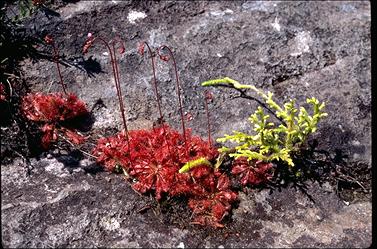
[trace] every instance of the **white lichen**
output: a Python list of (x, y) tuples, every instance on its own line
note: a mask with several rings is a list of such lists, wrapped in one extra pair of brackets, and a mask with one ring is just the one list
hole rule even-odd
[(135, 11), (131, 10), (133, 11), (130, 11), (127, 17), (128, 21), (132, 24), (135, 24), (137, 19), (143, 19), (147, 17), (147, 15), (143, 12)]

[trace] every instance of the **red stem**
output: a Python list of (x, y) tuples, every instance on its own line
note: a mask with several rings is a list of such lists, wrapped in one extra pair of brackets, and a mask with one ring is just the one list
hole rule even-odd
[[(115, 85), (117, 93), (118, 100), (119, 102), (119, 106), (125, 131), (128, 150), (128, 152), (130, 159), (130, 163), (132, 166), (132, 160), (130, 148), (130, 142), (128, 129), (124, 112), (124, 106), (123, 99), (121, 91), (120, 82), (120, 76), (118, 67), (117, 62), (115, 47), (115, 43), (113, 40), (112, 45), (113, 51), (111, 48), (108, 42), (101, 37), (97, 37), (93, 38), (89, 37), (84, 47), (84, 53), (86, 53), (87, 49), (93, 44), (96, 39), (98, 39), (104, 43), (108, 50), (110, 54), (111, 63), (113, 72)], [(122, 41), (118, 36), (118, 42), (122, 42)]]
[(64, 94), (68, 95), (67, 94), (66, 89), (65, 87), (65, 84), (64, 84), (61, 72), (59, 62), (59, 52), (56, 46), (55, 47), (55, 43), (52, 41), (51, 45), (52, 45), (54, 53), (54, 60), (56, 64), (59, 77), (61, 86), (62, 86)]
[[(142, 42), (146, 45), (151, 56), (152, 67), (153, 73), (153, 83), (155, 91), (159, 113), (160, 117), (160, 121), (161, 121), (164, 133), (167, 134), (165, 127), (164, 122), (163, 116), (160, 103), (160, 97), (158, 92), (156, 76), (155, 63), (154, 59), (154, 55), (149, 45), (146, 41)], [(171, 144), (167, 143), (168, 149), (170, 154), (172, 154), (171, 151), (170, 145)]]
[(148, 43), (146, 42), (143, 43), (146, 45), (151, 56), (152, 67), (153, 73), (153, 82), (155, 93), (156, 95), (158, 108), (161, 122), (164, 122), (163, 117), (161, 109), (160, 101), (160, 97), (158, 92), (157, 83), (155, 69), (154, 55)]
[(119, 106), (123, 123), (126, 135), (127, 146), (128, 148), (128, 153), (130, 157), (130, 163), (132, 164), (131, 158), (129, 134), (125, 116), (124, 111), (124, 105), (121, 90), (119, 76), (119, 71), (117, 63), (115, 47), (115, 42), (112, 43), (112, 45), (113, 51), (111, 48), (108, 42), (102, 38), (100, 37), (95, 37), (92, 42), (93, 44), (96, 39), (98, 39), (104, 43), (108, 50), (110, 54), (111, 63), (113, 71), (115, 85), (117, 93), (118, 100), (119, 102)]
[(128, 149), (128, 153), (130, 157), (130, 163), (132, 166), (132, 160), (130, 146), (129, 136), (127, 127), (126, 122), (126, 120), (124, 112), (124, 106), (123, 97), (121, 92), (120, 79), (120, 75), (117, 60), (116, 55), (116, 51), (115, 46), (116, 42), (118, 42), (121, 44), (123, 50), (124, 48), (123, 41), (119, 36), (115, 37), (112, 43), (113, 52), (113, 56), (114, 60), (113, 63), (117, 80), (117, 87), (118, 97), (120, 105), (123, 123), (125, 124), (126, 137)]
[[(124, 106), (123, 97), (121, 92), (120, 79), (120, 75), (119, 71), (118, 66), (116, 55), (115, 45), (115, 41), (112, 42), (113, 54), (114, 61), (113, 63), (115, 71), (115, 74), (117, 79), (117, 83), (116, 88), (117, 86), (118, 97), (120, 105), (121, 112), (123, 123), (126, 124), (126, 120), (124, 112)], [(128, 130), (126, 125), (125, 124), (125, 129), (128, 135)], [(120, 42), (122, 41), (117, 41)], [(118, 39), (120, 39), (119, 37)]]
[[(104, 43), (108, 50), (110, 54), (111, 63), (113, 71), (115, 86), (116, 87), (119, 104), (121, 114), (124, 127), (126, 134), (128, 144), (129, 142), (129, 135), (124, 112), (124, 107), (121, 92), (120, 85), (118, 77), (119, 74), (118, 69), (116, 63), (116, 59), (115, 52), (115, 50), (113, 55), (113, 52), (110, 46), (107, 41), (100, 37), (95, 37), (92, 42), (94, 43), (94, 41), (98, 39)], [(113, 47), (114, 49), (114, 45), (113, 43)]]
[(168, 50), (171, 57), (172, 58), (175, 72), (176, 80), (176, 90), (178, 97), (179, 107), (181, 119), (182, 131), (184, 138), (185, 143), (186, 141), (186, 133), (184, 120), (184, 116), (183, 112), (181, 96), (180, 91), (181, 93), (181, 88), (179, 80), (178, 72), (176, 64), (176, 61), (173, 53), (169, 47), (165, 45), (162, 45), (157, 51), (157, 52), (161, 59), (160, 50), (165, 48)]
[(208, 106), (208, 92), (206, 91), (204, 92), (205, 100), (205, 107), (207, 119), (207, 124), (208, 138), (208, 142), (210, 146), (212, 146), (211, 137), (210, 120), (210, 116)]

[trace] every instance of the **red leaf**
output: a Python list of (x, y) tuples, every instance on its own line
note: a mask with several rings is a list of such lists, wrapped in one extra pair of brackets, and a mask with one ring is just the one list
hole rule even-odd
[(166, 62), (170, 60), (170, 57), (165, 55), (159, 55), (159, 58), (164, 61)]
[(46, 35), (44, 39), (47, 44), (52, 44), (54, 41), (53, 37), (50, 35)]
[(217, 185), (217, 189), (221, 191), (222, 190), (224, 190), (229, 189), (230, 183), (230, 181), (228, 177), (224, 174), (223, 174), (218, 178)]
[(85, 137), (72, 130), (66, 129), (64, 129), (65, 134), (70, 141), (75, 144), (80, 144), (84, 142), (85, 142)]
[(22, 103), (22, 110), (26, 117), (31, 120), (35, 121), (48, 122), (55, 122), (64, 121), (80, 116), (88, 114), (85, 104), (81, 101), (74, 95), (70, 94), (66, 96), (60, 93), (54, 93), (45, 95), (38, 93), (34, 94), (30, 94), (24, 97)]
[(144, 43), (140, 43), (138, 47), (138, 51), (141, 56), (145, 55), (144, 54), (145, 43), (143, 42)]
[[(220, 223), (225, 216), (228, 215), (231, 208), (231, 203), (237, 200), (237, 194), (229, 189), (229, 178), (224, 174), (217, 174), (214, 172), (212, 172), (212, 176), (216, 178), (216, 188), (211, 191), (204, 196), (198, 197), (194, 197), (188, 201), (189, 206), (195, 215), (194, 218), (194, 223), (202, 225), (209, 225), (215, 227), (222, 227), (224, 226)], [(207, 176), (205, 179), (209, 177)]]
[(7, 95), (5, 87), (2, 82), (1, 84), (0, 82), (0, 101), (6, 101), (7, 97)]
[(221, 220), (222, 220), (224, 216), (228, 214), (227, 209), (221, 202), (215, 202), (212, 207), (211, 210), (211, 212), (215, 219), (220, 221)]
[(91, 46), (92, 46), (95, 38), (94, 37), (92, 34), (93, 33), (88, 33), (87, 39), (84, 44), (83, 49), (83, 54), (86, 54)]
[(50, 124), (47, 124), (43, 126), (41, 130), (42, 130), (43, 134), (41, 144), (42, 142), (42, 146), (44, 149), (48, 149), (51, 143), (57, 140), (57, 134), (55, 126)]

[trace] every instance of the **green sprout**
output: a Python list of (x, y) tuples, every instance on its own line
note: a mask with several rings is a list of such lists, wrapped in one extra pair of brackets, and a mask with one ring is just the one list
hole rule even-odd
[(188, 161), (190, 162), (185, 163), (185, 165), (180, 168), (179, 173), (185, 173), (189, 171), (193, 168), (201, 165), (205, 165), (211, 167), (212, 167), (212, 163), (207, 160), (206, 158), (202, 157), (199, 158), (194, 160)]
[(276, 160), (277, 161), (281, 160), (285, 162), (290, 166), (295, 166), (292, 157), (292, 153), (296, 152), (299, 148), (306, 140), (309, 134), (316, 132), (318, 123), (322, 118), (327, 116), (327, 113), (323, 112), (326, 103), (321, 103), (315, 98), (309, 98), (305, 101), (312, 106), (313, 114), (309, 115), (305, 107), (295, 108), (295, 100), (291, 99), (281, 107), (273, 99), (273, 93), (269, 92), (266, 94), (258, 89), (254, 86), (241, 84), (237, 81), (226, 77), (224, 78), (206, 81), (201, 84), (203, 86), (214, 86), (225, 85), (239, 90), (246, 89), (251, 89), (261, 96), (269, 108), (273, 110), (278, 118), (282, 119), (282, 124), (278, 125), (269, 121), (270, 115), (265, 114), (263, 108), (259, 106), (255, 112), (249, 117), (249, 121), (253, 124), (254, 135), (243, 133), (235, 130), (232, 135), (225, 134), (223, 138), (216, 139), (220, 142), (230, 141), (239, 144), (234, 148), (223, 147), (218, 150), (222, 153), (229, 153), (229, 156), (237, 158), (242, 157), (246, 157), (249, 161), (254, 159), (268, 162)]

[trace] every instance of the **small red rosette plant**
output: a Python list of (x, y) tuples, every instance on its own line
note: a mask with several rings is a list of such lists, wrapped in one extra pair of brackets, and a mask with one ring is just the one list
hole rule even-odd
[(252, 186), (261, 184), (265, 183), (272, 178), (272, 173), (271, 171), (272, 167), (272, 163), (259, 160), (254, 160), (248, 161), (246, 157), (239, 157), (233, 161), (231, 173), (237, 176), (241, 184), (245, 186), (248, 185)]
[(59, 55), (52, 36), (48, 35), (45, 38), (45, 42), (53, 47), (54, 54), (54, 58), (63, 92), (64, 93), (51, 93), (47, 94), (41, 93), (32, 93), (23, 97), (21, 105), (21, 109), (26, 118), (32, 121), (42, 123), (43, 125), (41, 129), (42, 133), (43, 133), (41, 142), (43, 149), (48, 149), (51, 143), (56, 141), (60, 132), (73, 143), (78, 144), (82, 143), (85, 139), (85, 137), (77, 133), (77, 131), (70, 126), (70, 122), (74, 119), (88, 115), (89, 113), (84, 102), (78, 99), (76, 95), (72, 93), (67, 93), (65, 85), (63, 82), (59, 64)]
[[(204, 169), (202, 165), (201, 168), (197, 168), (193, 169), (192, 175), (197, 177), (196, 179), (206, 190), (205, 194), (193, 196), (189, 199), (188, 205), (194, 214), (194, 219), (193, 224), (206, 225), (217, 227), (225, 227), (221, 222), (225, 216), (229, 215), (231, 208), (231, 204), (237, 200), (237, 194), (230, 189), (230, 181), (227, 175), (224, 174), (207, 167)], [(206, 171), (204, 174), (197, 171), (202, 171)]]
[(84, 102), (80, 101), (74, 94), (70, 94), (66, 95), (61, 93), (54, 93), (48, 94), (37, 93), (26, 95), (23, 99), (21, 106), (22, 111), (28, 120), (43, 123), (43, 125), (41, 129), (43, 134), (42, 139), (42, 147), (46, 149), (50, 146), (51, 143), (57, 140), (59, 131), (64, 134), (69, 140), (75, 144), (80, 144), (85, 140), (84, 136), (78, 134), (76, 130), (71, 128), (65, 127), (70, 121), (76, 118), (88, 115), (88, 111)]

